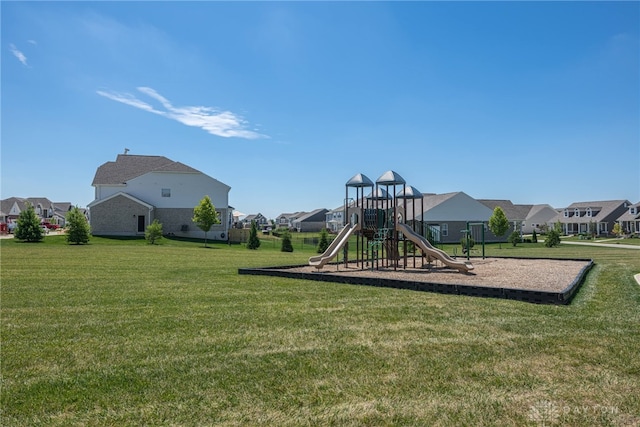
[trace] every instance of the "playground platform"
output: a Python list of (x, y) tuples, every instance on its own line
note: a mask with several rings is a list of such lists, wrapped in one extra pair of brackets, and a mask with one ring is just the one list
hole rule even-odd
[(396, 268), (374, 269), (362, 269), (353, 264), (335, 263), (320, 271), (309, 265), (305, 265), (239, 269), (239, 274), (264, 275), (318, 281), (402, 289), (460, 295), (518, 300), (531, 303), (567, 305), (575, 295), (587, 274), (594, 264), (592, 260), (583, 259), (487, 258), (474, 260), (475, 269), (471, 273), (463, 274), (437, 263), (425, 267), (413, 268), (413, 260), (409, 259), (406, 268), (402, 265)]

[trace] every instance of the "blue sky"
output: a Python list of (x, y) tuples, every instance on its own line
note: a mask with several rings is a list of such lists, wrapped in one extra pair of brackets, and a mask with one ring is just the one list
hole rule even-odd
[(1, 2), (1, 126), (1, 197), (43, 197), (85, 206), (93, 200), (92, 180), (97, 167), (130, 148), (130, 154), (159, 155), (187, 164), (231, 186), (230, 204), (244, 213), (260, 213), (272, 218), (283, 212), (338, 207), (344, 196), (344, 183), (360, 172), (374, 180), (388, 170), (394, 170), (422, 192), (440, 193), (462, 191), (476, 198), (509, 199), (516, 203), (548, 203), (561, 208), (575, 201), (622, 199), (640, 202), (640, 2), (69, 2)]

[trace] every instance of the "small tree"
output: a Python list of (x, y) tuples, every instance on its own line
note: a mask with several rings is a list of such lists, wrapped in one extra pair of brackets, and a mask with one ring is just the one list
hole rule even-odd
[(537, 235), (535, 230), (534, 228), (532, 235), (532, 243), (537, 243)]
[(613, 234), (617, 236), (618, 237), (622, 237), (624, 233), (624, 231), (622, 227), (619, 222), (616, 222), (614, 225), (612, 230)]
[(548, 224), (544, 223), (545, 224), (540, 224), (539, 227), (541, 231), (541, 234), (546, 234), (549, 228)]
[(37, 242), (43, 240), (43, 231), (39, 217), (36, 214), (33, 205), (26, 201), (26, 209), (20, 212), (17, 221), (17, 225), (14, 232), (14, 237), (17, 239), (29, 242)]
[(596, 237), (596, 230), (597, 230), (595, 222), (591, 220), (589, 223), (589, 233), (592, 239), (595, 239)]
[(294, 249), (292, 244), (290, 232), (288, 230), (282, 233), (282, 242), (281, 251), (284, 252), (293, 252)]
[[(496, 237), (500, 237), (504, 235), (509, 228), (509, 221), (506, 216), (503, 210), (500, 206), (496, 206), (494, 210), (492, 215), (489, 220), (488, 226), (491, 231)], [(499, 246), (501, 249), (501, 241)]]
[(145, 238), (149, 244), (154, 244), (162, 238), (162, 232), (163, 234), (162, 225), (157, 219), (153, 219), (155, 220), (146, 228), (145, 234)]
[(328, 234), (327, 230), (324, 227), (320, 232), (320, 237), (319, 242), (317, 248), (317, 253), (324, 253), (327, 249), (329, 247)]
[(66, 239), (68, 243), (80, 244), (84, 244), (88, 243), (90, 234), (90, 227), (85, 216), (77, 206), (69, 211), (66, 216), (66, 229), (67, 227)]
[(545, 246), (548, 247), (554, 247), (559, 245), (560, 243), (560, 233), (555, 229), (557, 228), (552, 228), (547, 234), (545, 238)]
[(205, 195), (194, 209), (192, 221), (205, 233), (205, 247), (207, 247), (207, 234), (208, 232), (214, 224), (219, 224), (220, 222), (219, 216), (209, 196)]
[(521, 239), (520, 235), (518, 231), (513, 231), (508, 238), (508, 240), (514, 247), (517, 246), (518, 243), (521, 243)]
[(259, 248), (261, 243), (258, 237), (257, 226), (256, 222), (252, 220), (251, 223), (251, 227), (247, 244), (247, 248), (250, 249), (255, 250)]

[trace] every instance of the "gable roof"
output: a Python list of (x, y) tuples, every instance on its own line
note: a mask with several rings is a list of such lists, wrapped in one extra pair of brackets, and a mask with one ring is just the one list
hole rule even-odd
[[(618, 221), (632, 221), (640, 219), (640, 202), (639, 202), (629, 206), (627, 210), (616, 220)], [(632, 214), (631, 211), (630, 207), (634, 207), (635, 209), (636, 214)]]
[[(411, 199), (405, 200), (407, 208), (406, 215), (407, 220), (413, 219), (413, 206), (415, 203), (416, 219), (427, 221), (483, 221), (488, 220), (492, 213), (491, 209), (465, 193), (461, 191), (441, 194), (425, 193), (423, 199)], [(424, 210), (420, 212), (421, 206), (424, 206)]]
[(325, 214), (329, 211), (324, 208), (319, 208), (305, 214), (295, 219), (296, 224), (297, 222), (312, 221), (310, 222), (318, 221), (323, 222), (325, 219)]
[[(577, 202), (573, 203), (559, 212), (558, 219), (562, 222), (585, 222), (603, 220), (607, 218), (617, 210), (621, 208), (627, 208), (631, 203), (627, 200), (609, 200), (607, 201), (599, 201)], [(587, 209), (591, 209), (592, 213), (592, 217), (587, 217), (586, 214)], [(564, 217), (564, 210), (568, 210), (569, 217)], [(574, 214), (577, 209), (580, 213), (579, 217), (574, 215)]]
[(476, 199), (481, 203), (488, 207), (493, 211), (498, 205), (503, 210), (508, 220), (512, 221), (519, 220), (525, 220), (527, 217), (533, 205), (515, 205), (509, 200), (481, 199)]
[(151, 172), (171, 172), (200, 173), (200, 171), (183, 164), (169, 159), (163, 156), (154, 156), (119, 154), (115, 162), (107, 162), (100, 166), (97, 170), (91, 186), (102, 185), (118, 185), (126, 183), (127, 181)]

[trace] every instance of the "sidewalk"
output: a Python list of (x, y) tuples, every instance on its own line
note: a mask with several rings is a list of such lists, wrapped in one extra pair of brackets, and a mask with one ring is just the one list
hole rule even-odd
[(583, 242), (569, 241), (561, 240), (561, 244), (581, 245), (601, 247), (621, 248), (628, 249), (633, 249), (640, 250), (640, 245), (635, 245), (615, 244), (601, 243), (587, 242)]

